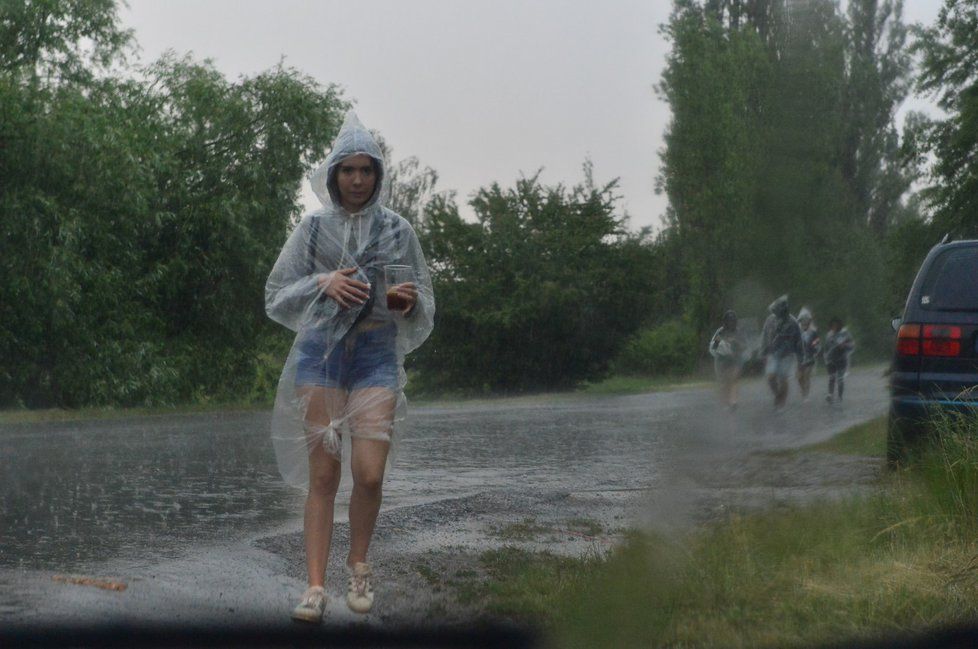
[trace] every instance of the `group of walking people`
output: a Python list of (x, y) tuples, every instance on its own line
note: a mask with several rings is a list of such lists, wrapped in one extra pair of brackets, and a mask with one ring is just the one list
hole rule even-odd
[[(803, 307), (796, 316), (791, 315), (787, 295), (782, 295), (768, 306), (769, 312), (761, 333), (759, 356), (763, 360), (765, 377), (774, 397), (774, 405), (777, 410), (783, 409), (787, 400), (791, 374), (794, 369), (803, 401), (809, 400), (812, 377), (818, 358), (824, 362), (828, 376), (828, 390), (826, 401), (830, 403), (843, 400), (845, 378), (848, 371), (850, 357), (855, 348), (854, 339), (839, 317), (830, 318), (824, 342), (820, 336), (811, 311)], [(748, 356), (748, 344), (738, 326), (738, 319), (735, 311), (729, 310), (723, 314), (721, 324), (709, 343), (709, 352), (714, 359), (716, 374), (723, 402), (731, 411), (738, 406), (737, 385)]]

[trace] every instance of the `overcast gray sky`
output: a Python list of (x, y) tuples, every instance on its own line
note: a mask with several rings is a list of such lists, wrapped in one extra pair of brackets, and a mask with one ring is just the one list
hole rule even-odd
[[(168, 49), (210, 59), (231, 79), (271, 68), (281, 60), (323, 83), (339, 83), (367, 126), (381, 132), (393, 149), (395, 161), (413, 155), (440, 174), (439, 188), (456, 190), (462, 202), (477, 189), (496, 180), (508, 187), (521, 173), (530, 174), (543, 167), (543, 182), (573, 184), (582, 179), (581, 164), (590, 156), (598, 182), (620, 177), (620, 192), (633, 227), (658, 226), (667, 202), (653, 191), (669, 109), (654, 93), (669, 48), (657, 27), (667, 20), (672, 3), (666, 0), (368, 0), (356, 3), (318, 0), (129, 0), (130, 7), (121, 11), (123, 22), (133, 29), (147, 63)], [(932, 23), (941, 4), (939, 0), (906, 0), (905, 20)], [(304, 199), (309, 208), (317, 204), (307, 188)]]

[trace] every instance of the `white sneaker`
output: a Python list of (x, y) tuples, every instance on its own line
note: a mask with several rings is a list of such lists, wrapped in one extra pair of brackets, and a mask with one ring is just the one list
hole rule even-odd
[(319, 586), (315, 586), (307, 589), (303, 595), (300, 602), (292, 611), (291, 616), (293, 620), (310, 623), (321, 623), (326, 606), (327, 598), (323, 587)]
[(356, 562), (351, 570), (351, 575), (348, 582), (348, 589), (346, 600), (349, 608), (354, 612), (364, 614), (369, 612), (373, 606), (374, 596), (370, 582), (371, 572), (369, 564), (361, 562)]

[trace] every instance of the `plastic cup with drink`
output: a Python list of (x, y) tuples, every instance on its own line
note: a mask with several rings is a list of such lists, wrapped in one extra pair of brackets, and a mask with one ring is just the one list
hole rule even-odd
[[(414, 293), (414, 271), (411, 266), (403, 265), (385, 265), (384, 269), (386, 288), (386, 301), (388, 310), (395, 312), (404, 312), (414, 304), (407, 294)], [(410, 287), (403, 286), (410, 283)]]

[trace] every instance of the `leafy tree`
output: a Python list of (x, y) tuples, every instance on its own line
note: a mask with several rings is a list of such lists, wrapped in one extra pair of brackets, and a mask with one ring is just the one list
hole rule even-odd
[[(111, 2), (23, 2), (1, 16), (7, 37), (0, 64), (0, 225), (0, 355), (9, 360), (0, 371), (0, 403), (72, 406), (103, 403), (149, 403), (243, 395), (255, 373), (255, 357), (275, 329), (263, 315), (263, 281), (296, 213), (300, 178), (333, 137), (346, 104), (335, 87), (323, 87), (283, 66), (231, 84), (210, 65), (170, 55), (142, 70), (127, 69), (129, 80), (95, 72), (125, 41)], [(83, 37), (92, 42), (84, 47), (70, 39)]]
[(77, 301), (75, 264), (65, 248), (79, 242), (77, 223), (69, 223), (77, 213), (62, 209), (55, 195), (71, 185), (83, 186), (83, 179), (70, 184), (50, 172), (68, 155), (85, 156), (92, 167), (78, 170), (91, 177), (105, 160), (98, 154), (111, 139), (98, 139), (96, 150), (72, 148), (91, 144), (77, 128), (97, 121), (116, 133), (111, 119), (85, 118), (87, 88), (95, 85), (93, 72), (121, 59), (130, 36), (118, 27), (115, 3), (97, 0), (89, 2), (23, 1), (0, 3), (0, 217), (0, 356), (6, 359), (0, 372), (0, 404), (20, 399), (29, 402), (60, 391), (60, 381), (52, 377), (51, 367), (65, 367), (74, 361), (61, 353), (67, 341), (60, 335), (62, 329), (73, 335), (75, 314), (69, 303)]
[(386, 170), (387, 176), (386, 183), (389, 194), (384, 201), (387, 206), (410, 222), (417, 232), (422, 233), (425, 227), (425, 207), (435, 195), (438, 175), (434, 169), (422, 164), (416, 156), (411, 156), (396, 163), (392, 163), (392, 151), (379, 133), (374, 133), (386, 160), (388, 161)]
[(906, 92), (908, 69), (900, 2), (853, 1), (844, 16), (831, 0), (740, 2), (736, 0), (679, 0), (665, 31), (673, 46), (659, 89), (674, 111), (667, 133), (659, 185), (670, 201), (666, 238), (675, 240), (685, 277), (684, 311), (703, 339), (711, 333), (722, 310), (733, 305), (745, 317), (766, 315), (752, 310), (783, 291), (825, 315), (836, 313), (849, 317), (859, 330), (874, 333), (885, 304), (885, 257), (880, 246), (888, 226), (904, 211), (902, 199), (911, 182), (901, 163), (892, 116)]
[(282, 67), (230, 85), (214, 68), (184, 59), (165, 59), (150, 67), (148, 88), (153, 89), (143, 99), (155, 107), (157, 143), (166, 164), (154, 173), (160, 189), (151, 200), (152, 223), (143, 231), (144, 273), (152, 279), (143, 297), (156, 317), (184, 381), (182, 399), (199, 393), (241, 392), (251, 375), (256, 341), (268, 325), (264, 315), (262, 286), (296, 212), (299, 183), (309, 163), (325, 150), (337, 130), (344, 105), (332, 88), (323, 92), (313, 81)]
[(902, 313), (910, 288), (922, 261), (940, 235), (935, 236), (934, 225), (921, 217), (920, 196), (916, 195), (901, 207), (901, 211), (888, 231), (884, 252), (886, 256), (887, 280), (889, 291), (886, 302), (886, 313), (891, 316), (896, 316)]
[(615, 213), (615, 182), (602, 186), (595, 185), (587, 165), (585, 182), (568, 189), (562, 185), (544, 186), (536, 175), (519, 179), (513, 188), (505, 189), (496, 184), (479, 190), (470, 202), (478, 221), (471, 223), (462, 220), (451, 196), (438, 195), (427, 205), (428, 221), (424, 242), (433, 270), (438, 303), (437, 324), (432, 340), (422, 348), (413, 363), (427, 386), (472, 390), (512, 391), (572, 387), (582, 380), (600, 375), (625, 337), (643, 321), (651, 305), (650, 249), (641, 236), (627, 233), (624, 216)]
[(5, 0), (0, 6), (0, 73), (35, 78), (43, 76), (49, 80), (82, 80), (90, 78), (94, 69), (103, 69), (119, 59), (125, 47), (130, 43), (131, 33), (119, 27), (116, 0)]
[(843, 102), (844, 129), (842, 171), (853, 201), (854, 214), (865, 217), (874, 234), (882, 238), (895, 215), (901, 198), (908, 190), (912, 179), (906, 174), (901, 163), (898, 138), (894, 125), (895, 112), (909, 91), (911, 60), (907, 42), (908, 31), (902, 20), (902, 0), (855, 0), (848, 3), (846, 57), (847, 80)]
[(914, 47), (922, 58), (918, 86), (919, 90), (933, 95), (946, 117), (927, 120), (918, 117), (916, 137), (919, 158), (932, 154), (934, 162), (927, 172), (933, 184), (925, 194), (934, 212), (934, 223), (938, 230), (962, 236), (978, 236), (978, 3), (974, 0), (946, 0), (935, 25), (918, 30), (918, 40)]
[(743, 236), (755, 218), (756, 187), (760, 181), (757, 150), (761, 113), (761, 95), (771, 71), (759, 35), (751, 29), (727, 30), (717, 17), (718, 8), (706, 9), (694, 2), (678, 2), (664, 33), (674, 43), (658, 90), (672, 107), (672, 118), (665, 135), (666, 147), (662, 154), (662, 170), (657, 182), (659, 190), (668, 196), (667, 224), (685, 281), (684, 305), (702, 337), (723, 310), (723, 299), (735, 277), (749, 258), (749, 244)]

